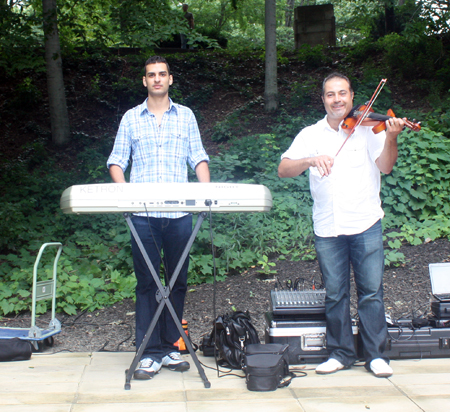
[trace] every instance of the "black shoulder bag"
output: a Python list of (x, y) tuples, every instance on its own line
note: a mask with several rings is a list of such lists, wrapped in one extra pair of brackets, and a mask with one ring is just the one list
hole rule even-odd
[(274, 343), (270, 344), (255, 344), (249, 345), (245, 348), (245, 352), (243, 360), (243, 371), (245, 372), (247, 389), (251, 391), (273, 391), (279, 388), (288, 386), (292, 380), (296, 375), (289, 371), (288, 344), (279, 344)]
[(235, 312), (231, 315), (226, 314), (217, 318), (215, 322), (214, 330), (212, 332), (212, 336), (216, 333), (215, 343), (218, 356), (217, 362), (222, 366), (226, 366), (235, 369), (242, 369), (242, 361), (245, 347), (250, 344), (259, 344), (260, 342), (257, 331), (251, 322), (249, 313), (240, 312)]

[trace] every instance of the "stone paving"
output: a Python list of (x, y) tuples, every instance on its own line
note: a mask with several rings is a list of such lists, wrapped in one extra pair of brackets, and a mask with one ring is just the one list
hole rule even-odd
[[(305, 365), (307, 376), (294, 379), (289, 387), (270, 392), (251, 392), (246, 389), (245, 379), (234, 376), (218, 377), (215, 370), (204, 368), (211, 387), (207, 389), (189, 355), (184, 356), (191, 364), (191, 370), (183, 373), (173, 372), (164, 368), (150, 381), (131, 381), (131, 390), (124, 390), (125, 371), (131, 364), (133, 352), (95, 352), (82, 353), (33, 354), (31, 360), (20, 362), (5, 362), (0, 364), (0, 412), (138, 412), (142, 411), (175, 412), (192, 412), (203, 411), (226, 412), (254, 411), (263, 412), (351, 412), (355, 411), (406, 412), (426, 411), (431, 412), (448, 412), (450, 408), (450, 358), (390, 361), (395, 373), (391, 378), (383, 379), (377, 378), (360, 366), (328, 375), (317, 375), (314, 371), (315, 365)], [(207, 366), (214, 367), (214, 360), (199, 355), (199, 360)]]

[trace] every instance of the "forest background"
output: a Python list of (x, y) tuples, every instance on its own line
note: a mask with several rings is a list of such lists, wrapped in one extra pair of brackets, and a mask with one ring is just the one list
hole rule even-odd
[[(324, 116), (320, 95), (322, 79), (333, 70), (341, 71), (351, 78), (356, 94), (355, 103), (365, 103), (382, 77), (389, 80), (375, 104), (375, 111), (384, 113), (391, 107), (397, 115), (422, 121), (422, 131), (410, 134), (401, 133), (399, 160), (393, 172), (381, 179), (387, 266), (402, 265), (406, 257), (398, 250), (403, 244), (417, 245), (449, 237), (450, 94), (450, 12), (447, 1), (395, 1), (191, 0), (189, 10), (195, 15), (195, 31), (188, 30), (179, 2), (168, 0), (110, 0), (24, 1), (4, 0), (0, 1), (0, 119), (1, 123), (0, 240), (0, 315), (12, 316), (30, 308), (32, 270), (39, 249), (44, 242), (59, 241), (65, 245), (58, 269), (57, 310), (73, 316), (78, 311), (93, 311), (133, 297), (135, 288), (128, 229), (121, 215), (64, 215), (58, 207), (62, 190), (76, 184), (111, 182), (105, 166), (122, 114), (145, 99), (142, 77), (143, 63), (152, 54), (163, 53), (170, 62), (175, 81), (170, 93), (173, 100), (193, 108), (209, 155), (212, 181), (264, 184), (270, 189), (275, 203), (270, 213), (213, 215), (213, 247), (209, 222), (204, 223), (192, 249), (189, 282), (193, 285), (220, 280), (243, 273), (252, 266), (264, 275), (274, 276), (279, 261), (307, 261), (315, 259), (312, 231), (311, 206), (307, 174), (293, 179), (279, 179), (276, 172), (280, 157), (300, 129)], [(333, 3), (336, 17), (337, 47), (322, 46), (294, 48), (292, 20), (294, 6)], [(265, 110), (265, 3), (276, 5), (277, 110)], [(61, 61), (69, 132), (65, 142), (56, 141), (47, 85), (49, 63)], [(57, 25), (60, 54), (45, 54), (44, 9)], [(54, 254), (44, 254), (41, 268), (45, 277), (51, 277)], [(187, 33), (190, 47), (187, 51), (179, 49), (179, 33)], [(37, 314), (49, 311), (49, 300), (37, 304)]]

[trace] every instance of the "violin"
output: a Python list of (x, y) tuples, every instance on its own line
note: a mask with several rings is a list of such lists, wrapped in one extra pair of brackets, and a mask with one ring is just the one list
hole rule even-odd
[[(361, 125), (374, 126), (373, 130), (375, 134), (386, 129), (385, 121), (395, 116), (392, 110), (388, 111), (388, 115), (384, 116), (384, 115), (374, 113), (372, 108), (373, 104), (387, 81), (387, 79), (381, 79), (370, 100), (364, 105), (357, 107), (357, 110), (352, 109), (350, 113), (354, 112), (345, 119), (344, 120), (344, 125), (342, 126), (348, 135), (336, 154), (335, 157), (339, 154), (345, 144), (352, 135), (358, 126)], [(416, 131), (420, 131), (420, 123), (414, 123), (407, 121), (407, 126)], [(370, 122), (376, 122), (371, 124)]]
[[(365, 126), (373, 126), (372, 131), (376, 134), (382, 131), (386, 130), (387, 127), (385, 122), (396, 115), (394, 113), (390, 108), (387, 112), (387, 115), (380, 114), (374, 112), (372, 108), (369, 108), (366, 116), (360, 123), (360, 125)], [(341, 126), (344, 131), (348, 134), (356, 124), (358, 120), (367, 109), (367, 105), (360, 105), (353, 107), (348, 116), (344, 120), (343, 124)], [(412, 130), (417, 132), (421, 130), (420, 122), (416, 123), (412, 121), (406, 120), (405, 122), (405, 126)]]

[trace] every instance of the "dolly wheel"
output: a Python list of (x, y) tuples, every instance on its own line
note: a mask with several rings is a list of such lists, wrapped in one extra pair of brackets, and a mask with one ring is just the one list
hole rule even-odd
[(50, 337), (46, 338), (43, 342), (45, 346), (49, 347), (53, 347), (54, 343), (54, 339), (51, 335)]

